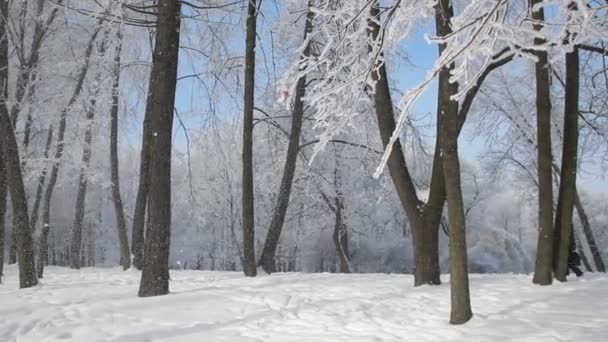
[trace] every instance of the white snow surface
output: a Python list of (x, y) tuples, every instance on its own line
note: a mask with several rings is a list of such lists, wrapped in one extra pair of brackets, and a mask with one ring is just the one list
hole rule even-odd
[(413, 288), (413, 278), (409, 275), (363, 274), (348, 275), (287, 273), (247, 279), (237, 272), (171, 271), (171, 294), (152, 298), (137, 298), (140, 272), (111, 269), (89, 268), (78, 271), (48, 266), (40, 287), (18, 290), (17, 269), (9, 265), (5, 271), (4, 284), (0, 284), (0, 342), (83, 341), (141, 342), (146, 341), (222, 342), (259, 341), (400, 341), (492, 341), (608, 341), (608, 276), (587, 274), (582, 278), (543, 287), (532, 285), (530, 275), (471, 275), (471, 288), (474, 319), (462, 326), (449, 325), (449, 278), (443, 275), (444, 286)]

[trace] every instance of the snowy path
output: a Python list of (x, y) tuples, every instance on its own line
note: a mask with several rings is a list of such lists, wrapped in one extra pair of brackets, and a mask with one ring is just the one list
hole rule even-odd
[(498, 275), (473, 275), (471, 281), (472, 300), (475, 317), (467, 325), (457, 327), (448, 325), (449, 286), (413, 288), (412, 276), (370, 274), (348, 275), (308, 274), (283, 274), (247, 279), (239, 273), (187, 271), (172, 271), (171, 295), (142, 299), (136, 297), (140, 274), (135, 271), (122, 272), (117, 269), (84, 269), (80, 271), (49, 267), (42, 285), (34, 289), (17, 290), (16, 267), (6, 269), (5, 284), (0, 285), (0, 342), (83, 341), (133, 342), (162, 341), (230, 342), (253, 341), (346, 341), (350, 342), (369, 341), (492, 341), (599, 341), (608, 341), (608, 275), (593, 275), (548, 287), (532, 286), (530, 276)]

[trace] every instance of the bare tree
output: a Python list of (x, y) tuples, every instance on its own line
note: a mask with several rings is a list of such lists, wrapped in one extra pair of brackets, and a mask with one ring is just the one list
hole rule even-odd
[(8, 39), (6, 27), (8, 12), (8, 1), (0, 0), (0, 34), (0, 84), (3, 88), (0, 94), (0, 138), (2, 142), (0, 149), (2, 149), (1, 156), (5, 165), (6, 175), (12, 203), (14, 227), (17, 243), (17, 256), (19, 267), (20, 288), (34, 287), (38, 282), (35, 271), (34, 251), (25, 191), (22, 175), (17, 141), (7, 106), (8, 63)]
[(255, 53), (256, 37), (257, 7), (256, 0), (249, 0), (247, 10), (245, 66), (244, 97), (243, 139), (242, 160), (242, 220), (243, 242), (243, 268), (246, 276), (254, 277), (257, 273), (255, 255), (255, 228), (253, 166), (253, 119), (255, 88)]
[[(551, 118), (551, 104), (549, 70), (547, 51), (540, 49), (533, 52), (537, 59), (535, 66), (536, 88), (537, 129), (538, 159), (538, 178), (539, 190), (538, 194), (539, 206), (539, 227), (536, 262), (533, 283), (541, 285), (548, 285), (552, 284), (553, 256), (553, 204), (552, 183)], [(530, 7), (531, 15), (534, 22), (533, 27), (535, 31), (539, 31), (543, 28), (544, 16), (544, 8), (537, 6), (542, 0), (530, 0)], [(546, 44), (543, 38), (534, 38), (534, 45), (539, 46)]]
[[(303, 98), (305, 94), (306, 82), (306, 77), (304, 74), (297, 82), (292, 114), (291, 127), (287, 152), (279, 191), (263, 250), (259, 263), (266, 273), (270, 273), (275, 272), (275, 259), (276, 251), (288, 208), (297, 162), (298, 153), (300, 148), (300, 139), (304, 114), (304, 103)], [(313, 12), (309, 11), (307, 15), (304, 31), (304, 40), (308, 39), (308, 36), (312, 30), (312, 20), (314, 16)], [(310, 57), (311, 43), (309, 42), (302, 53), (301, 59), (303, 63)], [(309, 0), (309, 8), (311, 4)]]
[(122, 40), (122, 35), (120, 28), (116, 35), (117, 43), (115, 50), (113, 74), (111, 107), (110, 112), (110, 154), (111, 184), (112, 196), (114, 205), (121, 260), (121, 264), (124, 270), (130, 268), (131, 262), (123, 203), (120, 190), (119, 175), (118, 148), (118, 121), (119, 101), (120, 79)]
[(153, 185), (149, 193), (149, 219), (146, 236), (143, 268), (139, 291), (139, 297), (146, 297), (167, 294), (169, 290), (169, 256), (171, 229), (171, 155), (173, 116), (175, 100), (180, 30), (180, 3), (175, 0), (159, 0), (156, 27), (156, 40), (152, 63), (155, 80), (149, 94), (151, 98), (150, 125), (153, 134), (150, 152), (151, 159), (150, 180)]

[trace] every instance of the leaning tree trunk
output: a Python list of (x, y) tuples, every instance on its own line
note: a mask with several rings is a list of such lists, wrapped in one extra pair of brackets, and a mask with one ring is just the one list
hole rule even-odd
[[(17, 256), (19, 267), (20, 288), (32, 287), (38, 283), (35, 271), (33, 242), (29, 221), (27, 203), (21, 168), (17, 141), (6, 103), (7, 98), (8, 70), (8, 37), (4, 18), (0, 22), (0, 84), (3, 88), (0, 92), (0, 151), (0, 155), (3, 159), (4, 167), (6, 171), (6, 179), (10, 192), (13, 214), (14, 233), (17, 241)], [(0, 13), (8, 14), (8, 4), (6, 0), (0, 0)]]
[(177, 0), (159, 0), (156, 28), (157, 32), (152, 64), (152, 69), (156, 74), (158, 82), (154, 82), (149, 95), (152, 99), (151, 118), (150, 126), (154, 132), (151, 153), (150, 182), (155, 185), (149, 191), (149, 219), (145, 244), (144, 263), (138, 296), (143, 297), (167, 294), (169, 290), (169, 256), (171, 229), (171, 153), (173, 118), (177, 77), (177, 72), (180, 29), (180, 6)]
[(583, 207), (581, 202), (580, 197), (577, 190), (575, 197), (575, 206), (580, 219), (582, 224), (582, 228), (588, 244), (596, 267), (598, 272), (606, 272), (605, 265), (602, 258), (600, 249), (599, 249), (589, 222), (589, 220)]
[(246, 276), (254, 277), (257, 273), (255, 255), (255, 230), (254, 197), (253, 162), (253, 121), (255, 82), (255, 55), (256, 33), (257, 9), (256, 0), (249, 0), (247, 11), (247, 24), (245, 62), (244, 103), (243, 134), (242, 165), (242, 215), (243, 249), (244, 254), (243, 263), (243, 269)]
[[(50, 212), (53, 192), (57, 181), (59, 171), (60, 161), (62, 157), (65, 143), (64, 140), (67, 121), (67, 115), (70, 108), (76, 101), (80, 95), (83, 87), (84, 81), (88, 72), (91, 54), (95, 44), (95, 40), (100, 30), (99, 24), (97, 28), (94, 32), (89, 41), (85, 52), (83, 65), (79, 73), (76, 85), (73, 93), (66, 106), (61, 113), (58, 131), (57, 145), (54, 157), (54, 160), (48, 184), (44, 195), (43, 208), (43, 218), (42, 216), (43, 229), (47, 228), (51, 230), (50, 221)], [(40, 250), (48, 249), (48, 246), (41, 246), (38, 246)], [(43, 267), (43, 265), (39, 265), (39, 267)]]
[(38, 257), (36, 265), (36, 269), (37, 275), (39, 279), (43, 278), (44, 272), (44, 268), (48, 263), (48, 244), (49, 226), (44, 226), (41, 232), (38, 245), (39, 246)]
[(343, 221), (343, 216), (342, 212), (343, 208), (343, 203), (340, 195), (337, 195), (335, 199), (335, 222), (333, 236), (333, 240), (338, 256), (340, 264), (340, 273), (351, 273), (349, 258), (348, 237), (346, 224)]
[(113, 76), (112, 93), (112, 99), (110, 113), (110, 157), (111, 179), (111, 187), (116, 219), (117, 229), (121, 259), (121, 264), (124, 270), (129, 269), (131, 264), (128, 241), (127, 229), (125, 220), (123, 203), (120, 191), (119, 174), (118, 147), (118, 121), (119, 99), (120, 76), (122, 41), (122, 33), (118, 31), (117, 36), (118, 44), (115, 52)]
[(154, 65), (152, 65), (148, 88), (148, 95), (146, 101), (146, 106), (143, 123), (142, 144), (140, 156), (139, 180), (133, 217), (132, 230), (131, 252), (133, 256), (133, 264), (137, 269), (141, 270), (143, 266), (145, 237), (144, 232), (146, 217), (146, 211), (150, 186), (150, 153), (152, 146), (153, 138), (152, 140), (153, 133), (150, 126), (151, 118), (151, 111), (153, 103), (151, 95), (151, 89), (155, 87), (156, 77), (156, 73), (154, 69)]
[[(84, 136), (84, 143), (80, 171), (76, 201), (74, 222), (71, 236), (70, 265), (71, 269), (79, 269), (81, 265), (82, 238), (84, 221), (84, 217), (86, 205), (86, 198), (88, 182), (87, 175), (90, 163), (92, 148), (92, 133), (94, 122), (94, 117), (96, 109), (96, 98), (99, 92), (96, 90), (90, 102), (89, 108), (86, 109), (86, 126)], [(102, 80), (97, 76), (96, 81), (97, 85)]]
[(2, 283), (2, 279), (4, 263), (4, 259), (5, 229), (5, 224), (7, 204), (6, 202), (7, 192), (6, 172), (5, 168), (3, 148), (0, 148), (0, 283)]
[(560, 281), (566, 281), (568, 270), (568, 259), (570, 252), (570, 243), (573, 232), (573, 212), (575, 203), (578, 144), (579, 86), (579, 61), (578, 48), (575, 46), (573, 51), (566, 54), (566, 74), (564, 120), (564, 133), (562, 153), (562, 161), (558, 202), (558, 211), (556, 212), (554, 238), (554, 270), (555, 278)]
[[(288, 148), (278, 196), (260, 260), (260, 264), (266, 273), (271, 273), (275, 272), (275, 259), (276, 251), (286, 215), (296, 168), (304, 113), (304, 103), (303, 98), (305, 94), (306, 82), (306, 76), (303, 76), (298, 79), (294, 101), (294, 107), (292, 113), (292, 120)], [(304, 41), (308, 40), (308, 36), (312, 30), (312, 19), (314, 15), (312, 11), (308, 11), (304, 32)], [(310, 56), (311, 45), (309, 41), (304, 50), (300, 59), (304, 64)]]
[[(551, 109), (550, 86), (547, 52), (540, 49), (534, 52), (537, 59), (535, 66), (536, 88), (537, 127), (538, 157), (538, 182), (539, 186), (538, 197), (539, 204), (538, 209), (539, 224), (537, 250), (533, 283), (541, 285), (550, 285), (552, 281), (553, 259), (553, 203), (551, 166), (552, 162), (551, 139)], [(542, 2), (541, 0), (534, 0), (530, 2), (532, 18), (536, 22), (533, 26), (534, 30), (540, 32), (543, 26), (544, 18), (544, 11), (542, 7), (533, 8)], [(534, 45), (539, 46), (545, 45), (545, 40), (541, 38), (534, 38)]]

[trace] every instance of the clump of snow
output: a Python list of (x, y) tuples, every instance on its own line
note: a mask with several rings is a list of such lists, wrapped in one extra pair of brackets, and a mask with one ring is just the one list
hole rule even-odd
[(588, 274), (584, 277), (546, 287), (532, 285), (530, 275), (471, 275), (471, 289), (474, 318), (464, 326), (452, 326), (447, 323), (449, 314), (449, 285), (414, 288), (411, 275), (361, 274), (350, 275), (287, 273), (249, 279), (236, 272), (171, 271), (171, 295), (149, 298), (138, 298), (139, 272), (123, 272), (117, 268), (72, 270), (55, 267), (47, 267), (43, 285), (31, 289), (17, 290), (17, 267), (7, 266), (4, 285), (0, 285), (0, 341), (107, 341), (122, 342), (145, 341), (228, 341), (232, 342), (249, 341), (400, 341), (493, 341), (604, 341), (608, 333), (608, 276)]

